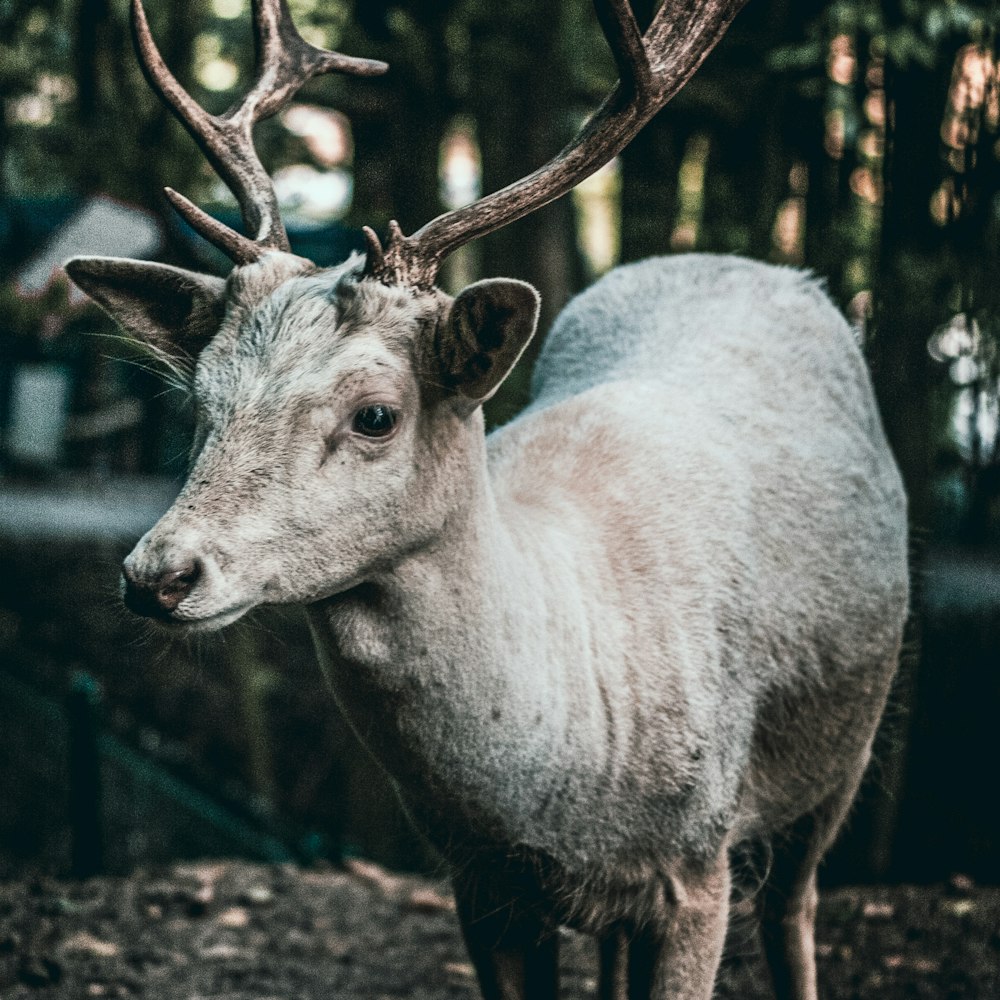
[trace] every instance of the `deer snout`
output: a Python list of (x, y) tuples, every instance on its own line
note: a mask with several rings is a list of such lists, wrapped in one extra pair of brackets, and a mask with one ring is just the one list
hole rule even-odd
[(152, 567), (143, 567), (134, 563), (131, 556), (124, 561), (122, 569), (124, 583), (123, 598), (125, 605), (132, 611), (142, 616), (163, 619), (169, 617), (189, 594), (203, 573), (201, 560), (193, 556), (179, 556), (170, 560), (169, 564)]

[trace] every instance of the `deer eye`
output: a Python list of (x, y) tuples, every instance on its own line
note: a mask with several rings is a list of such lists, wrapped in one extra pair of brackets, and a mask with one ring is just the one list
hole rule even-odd
[(352, 423), (352, 430), (356, 433), (372, 438), (384, 437), (391, 433), (395, 426), (397, 418), (397, 413), (385, 404), (372, 404), (361, 408), (354, 416)]

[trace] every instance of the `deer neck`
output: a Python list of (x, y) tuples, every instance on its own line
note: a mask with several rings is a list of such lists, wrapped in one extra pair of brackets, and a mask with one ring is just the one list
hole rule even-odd
[(362, 682), (389, 694), (423, 700), (441, 688), (461, 700), (465, 711), (481, 702), (505, 714), (502, 699), (512, 687), (530, 685), (539, 672), (527, 669), (526, 659), (536, 667), (544, 648), (552, 565), (545, 539), (549, 526), (536, 520), (529, 509), (503, 502), (492, 486), (483, 455), (466, 501), (436, 537), (348, 592), (310, 606), (309, 617), (323, 665), (338, 698), (346, 686)]
[[(319, 656), (338, 703), (362, 739), (403, 787), (424, 796), (423, 805), (474, 812), (477, 825), (524, 822), (545, 791), (538, 784), (558, 780), (559, 766), (567, 767), (584, 727), (603, 718), (600, 695), (591, 696), (588, 669), (594, 655), (580, 581), (587, 575), (572, 553), (580, 549), (577, 528), (532, 506), (515, 504), (492, 487), (483, 448), (469, 500), (441, 536), (352, 592), (309, 606), (309, 616)], [(457, 789), (456, 802), (439, 802), (427, 789)], [(594, 732), (592, 746), (597, 753), (601, 734)]]

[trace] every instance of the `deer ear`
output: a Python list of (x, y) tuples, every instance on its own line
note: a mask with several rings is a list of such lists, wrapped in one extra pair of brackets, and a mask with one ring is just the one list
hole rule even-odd
[(225, 310), (225, 280), (159, 263), (105, 257), (75, 257), (63, 266), (73, 282), (99, 304), (111, 317), (136, 338), (169, 355), (193, 358), (217, 331)]
[(435, 344), (436, 360), (446, 386), (459, 395), (477, 404), (491, 397), (517, 361), (536, 329), (540, 300), (537, 291), (527, 283), (510, 279), (488, 279), (471, 284), (457, 296), (436, 329)]

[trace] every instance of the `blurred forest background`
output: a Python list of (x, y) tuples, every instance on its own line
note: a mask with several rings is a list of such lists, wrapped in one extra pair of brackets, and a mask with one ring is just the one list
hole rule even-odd
[[(161, 188), (169, 183), (233, 225), (239, 213), (188, 137), (148, 90), (133, 55), (125, 0), (0, 0), (0, 872), (37, 867), (85, 874), (188, 853), (310, 858), (357, 851), (403, 867), (432, 863), (407, 830), (385, 783), (336, 715), (296, 612), (271, 610), (205, 644), (167, 648), (117, 608), (117, 563), (166, 505), (182, 471), (191, 418), (183, 394), (165, 389), (144, 358), (68, 288), (56, 265), (75, 251), (144, 256), (224, 273), (226, 263), (167, 210)], [(997, 432), (1000, 367), (1000, 160), (996, 5), (925, 0), (888, 2), (752, 0), (693, 80), (622, 156), (562, 201), (456, 254), (442, 280), (452, 291), (475, 277), (502, 274), (529, 280), (543, 292), (543, 329), (571, 295), (615, 263), (684, 250), (736, 253), (814, 269), (863, 335), (885, 423), (911, 498), (916, 594), (906, 660), (856, 818), (827, 867), (827, 881), (941, 878), (955, 871), (1000, 882), (995, 768), (1000, 752), (1000, 451)], [(362, 244), (357, 227), (397, 219), (408, 233), (439, 213), (526, 174), (558, 151), (613, 84), (614, 69), (588, 0), (289, 0), (302, 34), (317, 44), (390, 62), (386, 77), (314, 80), (291, 108), (258, 129), (258, 147), (273, 170), (294, 250), (331, 264)], [(253, 51), (247, 0), (175, 0), (149, 6), (152, 28), (168, 64), (204, 107), (220, 112), (247, 83)], [(507, 420), (526, 400), (530, 357), (491, 406), (492, 422)], [(654, 0), (633, 0), (640, 22), (652, 17)]]

